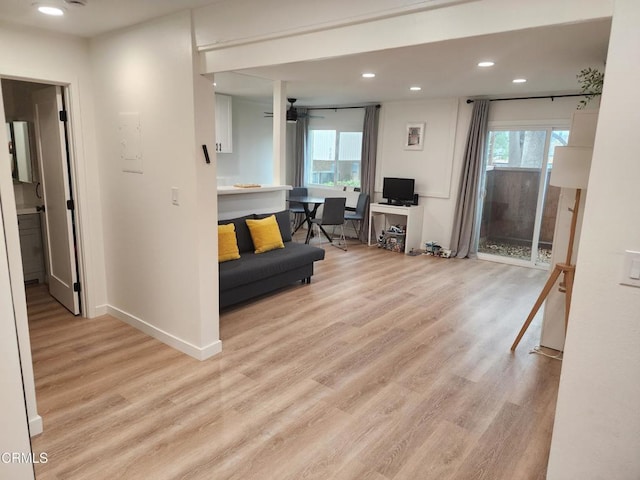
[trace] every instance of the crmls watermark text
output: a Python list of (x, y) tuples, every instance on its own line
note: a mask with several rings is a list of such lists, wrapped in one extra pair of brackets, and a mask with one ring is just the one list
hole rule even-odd
[(5, 464), (29, 463), (38, 464), (46, 464), (48, 461), (48, 453), (44, 452), (37, 454), (30, 452), (27, 453), (23, 452), (2, 452), (0, 455), (0, 463)]

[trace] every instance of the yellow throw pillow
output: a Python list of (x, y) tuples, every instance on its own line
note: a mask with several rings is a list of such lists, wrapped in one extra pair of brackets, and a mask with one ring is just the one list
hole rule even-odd
[(255, 253), (258, 254), (267, 252), (271, 250), (284, 248), (284, 245), (278, 224), (274, 215), (270, 216), (259, 220), (246, 219), (246, 223), (249, 229), (255, 249)]
[(237, 259), (241, 258), (240, 257), (235, 230), (234, 223), (229, 223), (231, 224), (218, 225), (218, 259), (219, 263)]

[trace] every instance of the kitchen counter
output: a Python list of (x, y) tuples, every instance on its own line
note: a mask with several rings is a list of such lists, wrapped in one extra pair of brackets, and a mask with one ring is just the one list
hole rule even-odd
[(254, 213), (260, 214), (281, 211), (287, 209), (286, 200), (286, 192), (292, 188), (290, 185), (264, 185), (257, 187), (250, 187), (246, 188), (229, 186), (221, 186), (217, 188), (218, 196), (218, 218), (224, 220), (238, 217)]

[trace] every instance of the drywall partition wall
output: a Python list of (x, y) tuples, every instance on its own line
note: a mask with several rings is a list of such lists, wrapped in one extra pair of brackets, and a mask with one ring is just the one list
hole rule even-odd
[[(2, 458), (0, 465), (0, 478), (16, 480), (26, 480), (35, 478), (31, 461), (19, 462), (8, 461), (7, 455), (14, 452), (26, 455), (32, 452), (29, 440), (29, 430), (27, 424), (27, 415), (21, 373), (20, 358), (14, 312), (12, 306), (12, 298), (3, 221), (3, 217), (0, 211), (0, 388), (2, 392), (0, 399), (0, 406), (2, 430), (0, 437), (0, 451)], [(2, 141), (6, 140), (2, 133)]]
[[(70, 96), (70, 112), (74, 133), (72, 146), (75, 160), (76, 199), (77, 211), (80, 221), (78, 226), (83, 240), (82, 260), (84, 265), (86, 304), (86, 315), (92, 317), (106, 313), (106, 295), (102, 233), (102, 220), (97, 165), (95, 157), (94, 115), (88, 44), (85, 40), (63, 35), (48, 34), (31, 28), (3, 25), (0, 29), (0, 77), (68, 85)], [(37, 413), (26, 306), (22, 281), (22, 269), (16, 211), (11, 174), (9, 168), (0, 170), (0, 189), (7, 241), (7, 247), (12, 278), (13, 296), (29, 419), (32, 435), (42, 432), (42, 420)], [(8, 161), (1, 164), (9, 165)]]
[(70, 113), (72, 128), (73, 178), (80, 232), (82, 239), (81, 261), (84, 265), (85, 314), (90, 318), (106, 313), (106, 295), (102, 233), (102, 224), (98, 172), (95, 151), (94, 107), (88, 44), (87, 40), (66, 35), (52, 34), (29, 28), (4, 24), (0, 30), (0, 76), (7, 78), (68, 86)]
[[(379, 158), (377, 168), (376, 191), (382, 191), (382, 177), (406, 177), (415, 178), (416, 182), (415, 190), (422, 196), (444, 198), (449, 198), (453, 158), (456, 136), (458, 105), (458, 98), (447, 98), (412, 101), (388, 102), (383, 103), (380, 114), (382, 126), (380, 132), (378, 154)], [(422, 150), (406, 150), (407, 123), (425, 123), (424, 138), (424, 146)]]
[[(464, 125), (459, 122), (459, 98), (445, 98), (414, 101), (384, 102), (381, 107), (380, 114), (376, 176), (376, 191), (381, 197), (383, 177), (415, 178), (416, 182), (415, 189), (421, 198), (420, 203), (425, 207), (425, 219), (423, 223), (423, 238), (436, 241), (442, 245), (448, 245), (456, 196), (452, 196), (452, 185), (457, 190), (457, 183), (453, 185), (452, 178), (454, 170), (458, 171), (464, 144), (461, 151), (456, 143), (461, 139), (458, 135), (459, 128), (466, 132), (468, 121), (463, 118)], [(424, 146), (423, 150), (405, 150), (406, 124), (415, 122), (425, 123)], [(465, 105), (465, 109), (471, 111), (469, 107)]]
[[(203, 55), (203, 71), (208, 73), (338, 56), (500, 32), (609, 17), (612, 11), (613, 0), (564, 0), (560, 9), (556, 0), (540, 0), (536, 2), (519, 2), (516, 9), (512, 0), (484, 0), (460, 3), (429, 10), (385, 18), (384, 14), (374, 15), (377, 19), (345, 26), (346, 15), (337, 21), (326, 14), (319, 15), (315, 24), (309, 26), (309, 2), (297, 2), (307, 8), (288, 10), (286, 4), (267, 2), (251, 5), (252, 17), (260, 19), (263, 27), (256, 29), (246, 18), (246, 8), (236, 8), (236, 1), (195, 9), (197, 43)], [(264, 19), (270, 17), (287, 23), (275, 32)], [(366, 5), (368, 0), (353, 1), (354, 11), (371, 11)], [(226, 37), (217, 38), (215, 32), (229, 32)], [(342, 4), (336, 11), (343, 12)]]
[[(551, 125), (561, 127), (570, 127), (572, 113), (577, 109), (581, 97), (566, 97), (564, 98), (544, 99), (516, 100), (508, 101), (497, 101), (491, 102), (489, 112), (489, 126), (508, 127), (513, 125), (534, 127), (539, 125), (547, 126)], [(578, 89), (578, 85), (576, 80), (576, 89)]]
[(273, 112), (273, 105), (260, 103), (240, 97), (232, 97), (233, 152), (228, 154), (217, 154), (218, 184), (222, 186), (227, 186), (236, 183), (248, 183), (273, 184), (273, 119), (265, 116), (265, 112)]
[(193, 117), (194, 145), (193, 161), (195, 165), (196, 185), (196, 206), (195, 210), (197, 227), (197, 262), (199, 274), (197, 284), (199, 296), (199, 342), (201, 346), (200, 360), (221, 352), (222, 346), (219, 333), (219, 308), (217, 212), (216, 161), (207, 162), (203, 147), (208, 149), (210, 157), (215, 151), (215, 98), (210, 80), (199, 74), (200, 65), (193, 40), (193, 31), (191, 27), (192, 39), (191, 57), (192, 67), (194, 113)]
[[(206, 122), (203, 128), (210, 131), (209, 142), (213, 142), (213, 90), (205, 94), (202, 82), (194, 78), (191, 14), (187, 11), (154, 20), (92, 39), (91, 46), (96, 102), (101, 187), (104, 207), (104, 236), (109, 312), (151, 335), (197, 358), (204, 358), (220, 350), (217, 332), (217, 283), (215, 253), (216, 196), (205, 193), (202, 183), (209, 182), (210, 189), (215, 191), (215, 166), (205, 163), (200, 143), (206, 144), (205, 133), (195, 127), (196, 120)], [(123, 136), (119, 129), (123, 116), (134, 115), (139, 121), (136, 152), (140, 157), (140, 173), (128, 173), (121, 157)], [(203, 242), (203, 236), (210, 230), (210, 242), (208, 248)], [(200, 289), (203, 284), (209, 289), (208, 297), (204, 298)], [(215, 148), (209, 143), (210, 156), (215, 163)], [(216, 326), (215, 330), (204, 326), (208, 322)], [(202, 278), (207, 267), (210, 274)]]
[(640, 207), (637, 184), (640, 173), (637, 151), (637, 133), (640, 129), (640, 97), (634, 94), (640, 81), (640, 64), (635, 61), (640, 43), (640, 4), (635, 0), (616, 0), (607, 61), (607, 69), (600, 109), (582, 229), (572, 301), (547, 478), (551, 480), (578, 479), (610, 479), (631, 480), (640, 478), (640, 381), (640, 288), (620, 285), (623, 254), (626, 249), (640, 251)]
[[(404, 14), (451, 4), (472, 1), (472, 0), (354, 0), (347, 2), (340, 0), (324, 0), (320, 2), (301, 2), (297, 0), (262, 0), (258, 2), (250, 0), (235, 0), (231, 2), (219, 2), (199, 8), (196, 23), (197, 41), (198, 45), (205, 45), (258, 39), (331, 25), (360, 22), (381, 17)], [(233, 23), (239, 17), (245, 17), (244, 25), (240, 27)], [(198, 27), (214, 22), (216, 29), (203, 29)], [(253, 15), (245, 15), (248, 10), (256, 13)], [(284, 10), (288, 15), (281, 15)]]

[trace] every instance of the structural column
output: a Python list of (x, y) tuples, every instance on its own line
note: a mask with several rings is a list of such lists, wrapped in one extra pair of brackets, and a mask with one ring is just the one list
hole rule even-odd
[(273, 86), (273, 183), (277, 185), (285, 183), (286, 151), (286, 83), (277, 79)]

